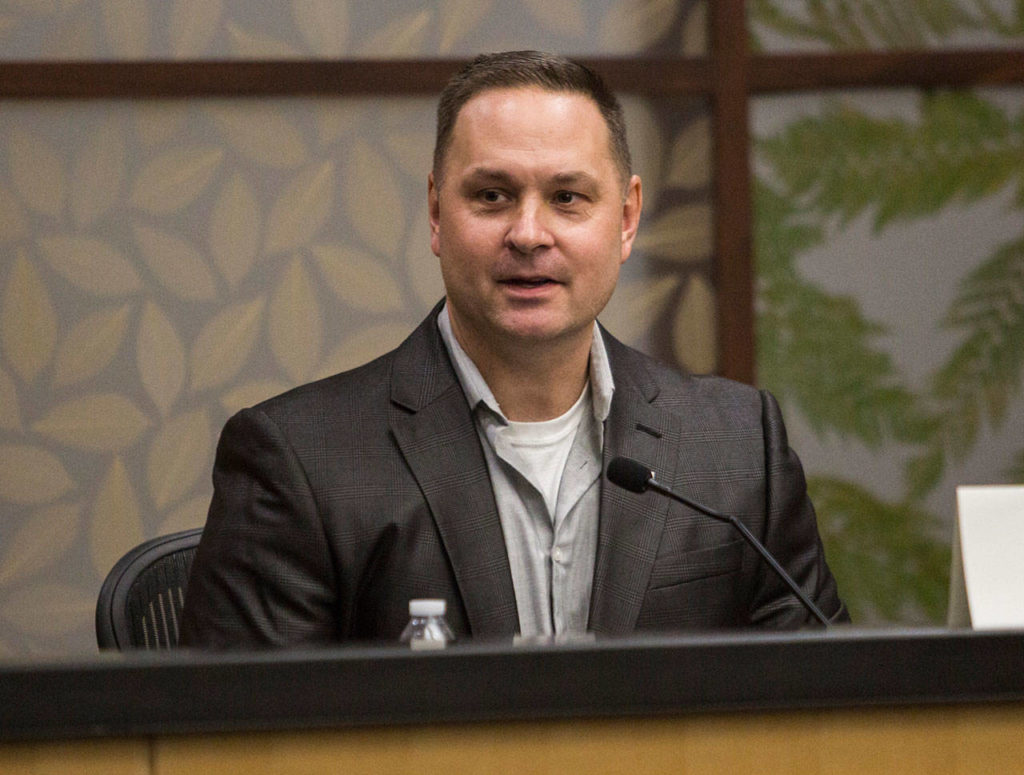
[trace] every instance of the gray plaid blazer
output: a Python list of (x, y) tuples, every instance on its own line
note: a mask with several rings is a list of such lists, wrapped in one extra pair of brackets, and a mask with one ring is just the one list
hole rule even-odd
[[(503, 536), (482, 450), (469, 408), (436, 326), (437, 307), (398, 349), (352, 371), (300, 387), (235, 415), (225, 426), (217, 450), (212, 504), (191, 574), (181, 625), (181, 645), (243, 647), (363, 640), (395, 641), (407, 622), (409, 598), (438, 597), (448, 600), (448, 621), (457, 635), (479, 638), (510, 636), (518, 630), (517, 610)], [(667, 368), (604, 333), (616, 389), (605, 433), (604, 463), (621, 454), (648, 463), (661, 482), (722, 512), (736, 515), (759, 537), (826, 614), (840, 621), (848, 618), (825, 559), (800, 463), (788, 446), (778, 406), (768, 393), (720, 378), (688, 376)], [(602, 483), (599, 534), (589, 627), (598, 634), (625, 634), (636, 630), (799, 626), (809, 619), (794, 597), (730, 527), (652, 493), (639, 495)]]

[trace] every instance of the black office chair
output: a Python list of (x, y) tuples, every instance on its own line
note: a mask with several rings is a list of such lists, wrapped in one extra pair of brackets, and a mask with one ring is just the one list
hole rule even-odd
[(123, 556), (106, 577), (100, 591), (96, 611), (96, 631), (99, 649), (170, 649), (178, 646), (179, 620), (192, 561), (202, 533), (201, 527), (147, 540)]

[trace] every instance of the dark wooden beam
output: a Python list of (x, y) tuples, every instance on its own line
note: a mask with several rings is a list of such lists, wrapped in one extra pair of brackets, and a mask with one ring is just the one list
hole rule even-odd
[(714, 80), (712, 104), (713, 120), (714, 242), (714, 277), (717, 296), (719, 374), (748, 383), (755, 381), (754, 318), (754, 272), (752, 250), (752, 201), (748, 117), (750, 65), (744, 0), (716, 0), (710, 4), (710, 33)]
[(981, 86), (1024, 85), (1024, 50), (1020, 49), (990, 50), (875, 52), (752, 56), (750, 64), (750, 90), (754, 93), (865, 87), (969, 88)]
[[(0, 99), (73, 98), (108, 98), (410, 94), (435, 94), (465, 61), (460, 59), (413, 59), (405, 60), (253, 60), (0, 62)], [(837, 53), (833, 54), (762, 54), (748, 57), (746, 86), (750, 94), (804, 90), (871, 87), (963, 87), (1024, 85), (1024, 51), (1017, 49), (987, 50)], [(722, 85), (716, 79), (724, 72), (711, 61), (693, 58), (585, 58), (581, 60), (600, 72), (617, 91), (665, 96), (722, 93)], [(712, 19), (727, 13), (727, 7), (712, 6)], [(735, 34), (723, 34), (720, 45), (735, 38)]]
[(0, 98), (151, 98), (307, 96), (435, 93), (460, 64), (451, 60), (395, 61), (349, 61), (286, 60), (282, 61), (211, 61), (13, 62), (0, 64)]
[(617, 92), (636, 93), (654, 96), (683, 96), (709, 93), (714, 87), (714, 75), (711, 63), (707, 59), (699, 58), (663, 57), (654, 58), (649, 57), (628, 59), (608, 58), (583, 58), (579, 60), (601, 74), (611, 88)]
[[(12, 62), (0, 63), (0, 99), (74, 98), (184, 98), (193, 97), (346, 96), (436, 94), (465, 60), (426, 59), (422, 60), (354, 60), (210, 61)], [(702, 59), (659, 58), (647, 59), (594, 58), (581, 60), (601, 73), (615, 91), (647, 93), (654, 96), (705, 93), (711, 89), (710, 66)]]

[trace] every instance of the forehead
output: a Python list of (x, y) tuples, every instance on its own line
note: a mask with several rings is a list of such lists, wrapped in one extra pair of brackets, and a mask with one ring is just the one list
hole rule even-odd
[(483, 105), (499, 105), (511, 102), (526, 102), (560, 104), (576, 104), (589, 106), (599, 116), (600, 112), (595, 101), (586, 93), (565, 89), (555, 89), (533, 84), (522, 85), (486, 87), (474, 94), (465, 101), (459, 110), (457, 119), (468, 111)]
[(463, 105), (453, 127), (449, 157), (491, 152), (548, 155), (554, 154), (599, 156), (603, 160), (613, 164), (610, 131), (596, 103), (589, 96), (576, 92), (547, 90), (540, 87), (525, 87), (488, 89), (474, 96)]

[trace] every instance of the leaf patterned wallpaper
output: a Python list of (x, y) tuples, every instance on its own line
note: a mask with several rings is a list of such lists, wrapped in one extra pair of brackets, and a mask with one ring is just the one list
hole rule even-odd
[(702, 54), (706, 45), (706, 5), (704, 0), (417, 0), (389, 0), (371, 3), (352, 0), (135, 0), (4, 0), (0, 5), (0, 59), (182, 59), (216, 57), (267, 58), (321, 57), (325, 58), (467, 56), (483, 51), (532, 48), (575, 54), (622, 55), (643, 52)]
[(862, 49), (885, 50), (913, 49), (998, 48), (1024, 43), (1024, 9), (1018, 0), (864, 0), (854, 3), (843, 0), (747, 0), (753, 46), (772, 52), (813, 51), (825, 52)]
[[(212, 455), (220, 428), (231, 412), (296, 384), (360, 364), (399, 343), (443, 293), (436, 261), (429, 249), (425, 199), (434, 123), (432, 98), (0, 102), (0, 656), (94, 651), (93, 613), (100, 582), (120, 556), (145, 538), (203, 524), (209, 498)], [(274, 56), (345, 53), (373, 38), (391, 54), (445, 54), (448, 50), (538, 46), (531, 35), (512, 36), (506, 29), (542, 30), (541, 44), (564, 50), (614, 48), (601, 32), (630, 8), (632, 24), (655, 32), (635, 38), (637, 45), (690, 46), (704, 15), (698, 3), (517, 3), (516, 14), (490, 3), (395, 3), (394, 14), (368, 17), (362, 3), (92, 2), (20, 0), (0, 6), (0, 48), (6, 56), (48, 55), (69, 40), (85, 56), (237, 55)], [(643, 232), (604, 320), (615, 334), (665, 359), (705, 372), (715, 368), (715, 298), (711, 287), (710, 134), (707, 107), (702, 101), (653, 101), (625, 98), (631, 141), (646, 195)]]
[[(861, 622), (941, 622), (945, 618), (956, 484), (1024, 483), (1024, 90), (1012, 89), (923, 93), (897, 90), (758, 98), (752, 105), (756, 180), (756, 248), (759, 280), (758, 379), (782, 399), (793, 445), (802, 453), (832, 564), (854, 616)], [(917, 1), (895, 4), (878, 0), (855, 14), (842, 14), (843, 3), (754, 2), (755, 34), (761, 39), (842, 48), (870, 45), (909, 46), (958, 42), (966, 32), (989, 45), (1022, 46), (1024, 7), (1021, 3)], [(890, 16), (901, 24), (879, 25)]]

